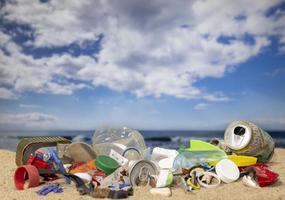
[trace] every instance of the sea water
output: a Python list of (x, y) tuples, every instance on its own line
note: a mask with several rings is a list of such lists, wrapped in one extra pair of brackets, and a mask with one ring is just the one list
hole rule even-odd
[[(198, 131), (176, 130), (140, 130), (140, 132), (144, 137), (147, 147), (161, 147), (165, 148), (178, 149), (180, 145), (189, 146), (189, 139), (197, 139), (205, 141), (208, 141), (213, 138), (218, 138), (222, 139), (224, 136), (224, 131)], [(74, 140), (78, 140), (86, 142), (92, 145), (92, 137), (95, 130), (77, 131), (73, 131), (68, 130), (64, 131), (60, 130), (61, 131), (23, 131), (19, 132), (11, 131), (6, 131), (0, 132), (0, 149), (6, 149), (10, 150), (15, 151), (17, 144), (21, 138), (25, 137), (40, 136), (63, 136), (69, 139)], [(281, 147), (285, 148), (285, 131), (267, 131), (271, 136), (274, 139), (276, 147)]]

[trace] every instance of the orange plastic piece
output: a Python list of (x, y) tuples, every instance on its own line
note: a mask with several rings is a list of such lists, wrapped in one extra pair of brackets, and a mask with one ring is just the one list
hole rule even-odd
[(70, 173), (74, 174), (75, 173), (82, 173), (98, 169), (96, 167), (95, 160), (89, 160), (91, 161), (87, 161), (86, 163), (79, 166), (75, 168), (70, 170)]

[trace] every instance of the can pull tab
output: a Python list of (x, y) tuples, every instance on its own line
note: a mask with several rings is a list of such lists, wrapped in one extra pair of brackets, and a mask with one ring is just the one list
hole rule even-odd
[(139, 174), (139, 180), (142, 182), (147, 182), (148, 180), (148, 178), (150, 174), (150, 169), (144, 166), (144, 167), (141, 168)]

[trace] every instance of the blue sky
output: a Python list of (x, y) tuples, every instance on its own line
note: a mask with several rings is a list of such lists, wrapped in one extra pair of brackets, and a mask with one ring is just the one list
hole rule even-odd
[(92, 129), (102, 125), (127, 126), (140, 129), (182, 129), (209, 130), (224, 129), (229, 122), (238, 119), (248, 119), (266, 129), (285, 130), (285, 2), (276, 0), (246, 1), (183, 1), (175, 2), (159, 0), (149, 1), (138, 1), (124, 0), (119, 3), (115, 1), (52, 1), (0, 1), (0, 130), (27, 130)]

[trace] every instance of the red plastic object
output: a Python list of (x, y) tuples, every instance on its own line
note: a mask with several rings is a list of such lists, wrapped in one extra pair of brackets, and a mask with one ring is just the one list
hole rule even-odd
[[(34, 166), (38, 169), (52, 169), (53, 167), (53, 165), (52, 164), (45, 161), (41, 158), (42, 153), (39, 153), (39, 152), (35, 154), (31, 154), (27, 162), (27, 164), (33, 165)], [(43, 175), (40, 176), (44, 177), (44, 180), (48, 181), (52, 181), (58, 179), (58, 176), (55, 174), (47, 174)]]
[(14, 182), (16, 189), (21, 190), (23, 191), (26, 178), (27, 177), (29, 182), (28, 184), (28, 188), (35, 187), (39, 185), (40, 179), (39, 173), (37, 168), (35, 166), (31, 165), (23, 165), (19, 167), (18, 167), (15, 172), (14, 177)]
[(263, 187), (268, 186), (274, 183), (277, 179), (279, 175), (270, 169), (269, 169), (267, 165), (263, 163), (257, 163), (256, 165), (252, 166), (255, 169), (257, 177), (257, 181), (260, 187)]
[(33, 165), (34, 166), (39, 169), (52, 169), (52, 164), (48, 163), (42, 159), (36, 156), (37, 155), (32, 155), (29, 157), (29, 161), (28, 159), (27, 164)]
[(69, 174), (70, 172), (71, 171), (85, 164), (85, 162), (76, 162), (72, 163), (72, 164), (69, 168)]
[(256, 163), (255, 165), (248, 167), (242, 167), (241, 166), (240, 171), (242, 171), (248, 168), (253, 168), (256, 173), (256, 180), (259, 186), (262, 187), (268, 186), (272, 184), (277, 181), (279, 175), (275, 172), (270, 169), (267, 164), (261, 163)]
[(93, 175), (92, 178), (92, 179), (95, 183), (96, 181), (97, 187), (100, 186), (100, 182), (107, 176), (105, 173), (105, 172), (98, 170), (96, 170)]

